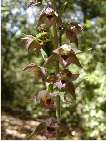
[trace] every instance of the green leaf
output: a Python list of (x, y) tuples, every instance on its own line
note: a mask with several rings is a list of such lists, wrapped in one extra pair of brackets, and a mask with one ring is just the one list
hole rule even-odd
[(44, 46), (44, 48), (43, 48), (46, 53), (48, 57), (52, 54), (53, 49), (53, 45), (49, 40)]
[(40, 41), (41, 42), (47, 42), (49, 40), (48, 33), (46, 32), (41, 32), (37, 34), (36, 35), (36, 39)]
[(45, 61), (47, 60), (47, 56), (46, 52), (42, 49), (40, 50), (42, 55), (42, 56)]
[(48, 87), (48, 92), (53, 92), (53, 84), (49, 84)]

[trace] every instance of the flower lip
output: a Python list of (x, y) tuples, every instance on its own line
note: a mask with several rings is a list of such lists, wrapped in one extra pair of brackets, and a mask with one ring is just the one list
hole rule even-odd
[(65, 60), (69, 57), (66, 55), (61, 55), (61, 57)]
[(47, 130), (51, 132), (54, 132), (55, 130), (55, 128), (51, 127), (47, 127)]
[(53, 18), (53, 15), (49, 14), (51, 15), (47, 15), (47, 17), (49, 20)]
[(62, 84), (66, 83), (66, 81), (65, 80), (61, 80)]
[(51, 98), (49, 98), (46, 100), (46, 104), (51, 105), (49, 104), (53, 104), (53, 100), (52, 102)]

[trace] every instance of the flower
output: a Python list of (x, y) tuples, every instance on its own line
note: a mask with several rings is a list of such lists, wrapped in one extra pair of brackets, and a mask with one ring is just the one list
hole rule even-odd
[(58, 48), (53, 51), (56, 55), (57, 53), (57, 55), (59, 59), (60, 64), (64, 67), (66, 67), (72, 63), (72, 64), (76, 64), (77, 66), (81, 67), (81, 65), (77, 57), (76, 56), (74, 49), (72, 49), (69, 45), (65, 44), (63, 45), (59, 48)]
[(25, 70), (30, 71), (31, 71), (35, 74), (36, 78), (40, 79), (40, 78), (44, 81), (47, 75), (47, 69), (43, 67), (38, 66), (34, 63), (32, 63), (27, 65), (23, 68), (24, 72)]
[(78, 47), (78, 41), (77, 34), (82, 31), (83, 31), (83, 29), (80, 24), (73, 22), (72, 22), (66, 26), (66, 34), (67, 38), (71, 41), (69, 42), (74, 42)]
[(35, 50), (40, 50), (43, 46), (42, 42), (38, 42), (40, 41), (35, 37), (31, 35), (28, 35), (22, 38), (22, 39), (25, 45), (28, 52), (31, 52)]
[(53, 95), (49, 93), (45, 90), (40, 91), (37, 95), (37, 100), (39, 100), (41, 104), (47, 108), (52, 109), (56, 108), (55, 107), (55, 103), (53, 97)]
[(58, 15), (55, 10), (50, 7), (47, 7), (45, 10), (44, 9), (40, 15), (38, 23), (38, 26), (42, 24), (46, 24), (49, 28), (50, 27), (57, 24), (61, 23), (61, 21)]

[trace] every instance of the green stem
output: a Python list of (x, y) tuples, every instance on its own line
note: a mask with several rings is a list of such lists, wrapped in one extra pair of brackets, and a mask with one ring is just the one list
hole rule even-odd
[[(59, 132), (59, 128), (61, 116), (61, 102), (60, 95), (57, 95), (56, 98), (56, 116), (58, 124), (58, 128), (56, 130), (56, 139), (59, 139), (60, 137)], [(58, 48), (59, 43), (60, 45), (61, 40), (60, 39), (60, 35), (58, 36), (56, 25), (53, 27), (54, 37), (54, 48)], [(52, 0), (52, 3), (55, 10), (57, 11), (56, 3), (57, 1), (56, 0)], [(56, 70), (58, 74), (59, 70), (59, 61), (57, 64), (57, 70)], [(58, 10), (58, 12), (59, 12), (59, 11)]]
[(60, 97), (61, 96), (57, 95), (56, 100), (56, 112), (57, 122), (60, 123), (61, 113), (61, 106)]
[[(61, 6), (59, 5), (62, 5), (61, 0), (58, 0), (58, 5), (57, 10), (58, 8), (58, 15), (60, 19), (61, 17)], [(60, 47), (62, 43), (62, 38), (61, 40), (62, 35), (62, 31), (60, 29), (59, 34), (59, 43)]]
[(61, 102), (60, 97), (61, 96), (57, 95), (56, 100), (56, 114), (58, 126), (56, 129), (56, 139), (59, 140), (60, 138), (60, 134), (59, 130), (60, 126), (59, 128), (61, 120)]
[(56, 26), (55, 24), (54, 29), (54, 39), (55, 43), (54, 41), (54, 47), (57, 48), (58, 46), (58, 38)]

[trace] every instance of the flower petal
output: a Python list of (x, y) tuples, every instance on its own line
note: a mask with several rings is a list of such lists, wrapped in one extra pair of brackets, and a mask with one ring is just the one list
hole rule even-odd
[(39, 79), (40, 77), (43, 81), (46, 77), (47, 73), (47, 69), (43, 67), (37, 66), (36, 64), (32, 63), (30, 64), (29, 64), (23, 68), (23, 71), (25, 71), (25, 70), (34, 72), (35, 76)]

